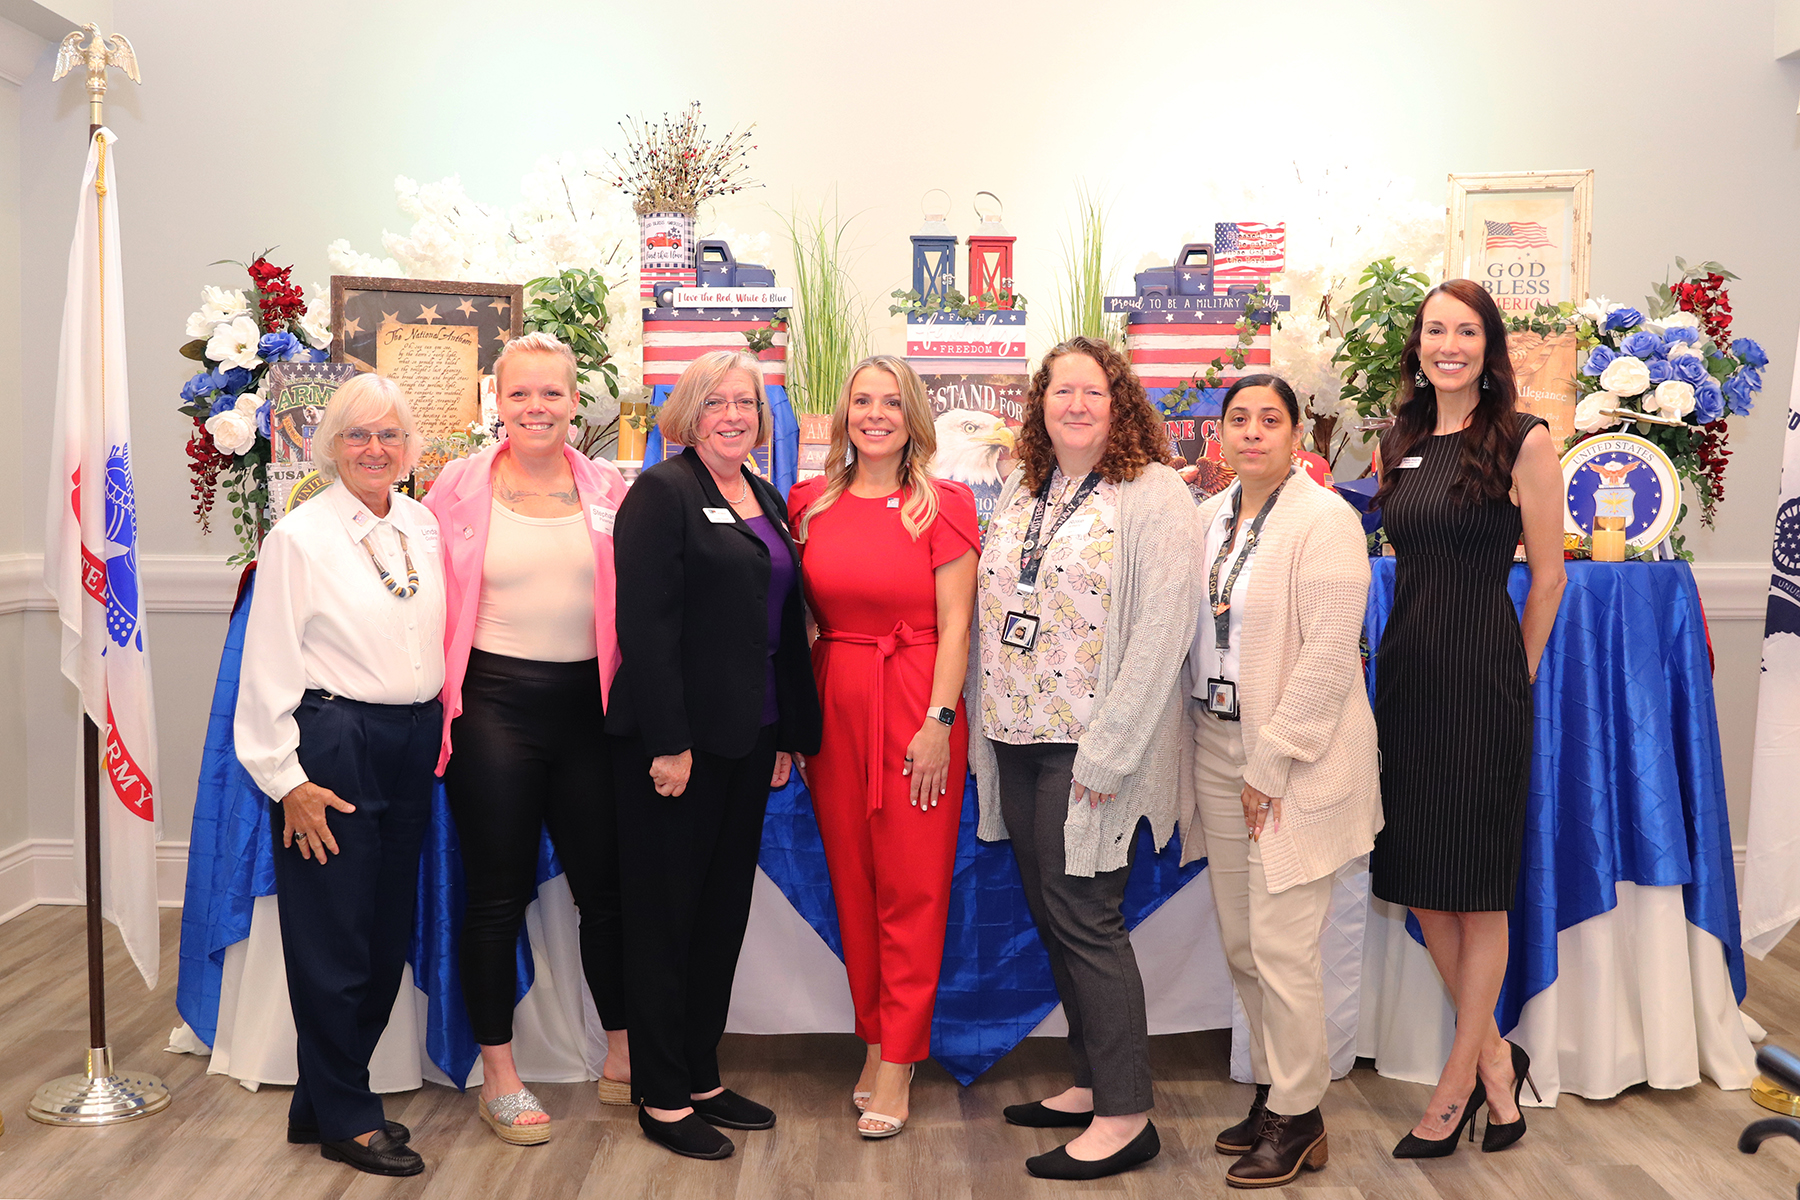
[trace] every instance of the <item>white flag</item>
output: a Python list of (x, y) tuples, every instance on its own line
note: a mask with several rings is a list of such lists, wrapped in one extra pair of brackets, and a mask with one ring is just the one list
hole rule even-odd
[(156, 987), (159, 963), (155, 847), (156, 737), (141, 584), (128, 403), (116, 164), (111, 130), (98, 129), (90, 146), (71, 251), (60, 349), (45, 552), (45, 585), (56, 599), (63, 629), (62, 670), (80, 688), (84, 709), (101, 731), (104, 767), (100, 800), (102, 913), (120, 929), (125, 946), (150, 988)]
[(1800, 921), (1800, 365), (1798, 361), (1788, 418), (1766, 621), (1754, 751), (1741, 922), (1744, 949), (1761, 959)]

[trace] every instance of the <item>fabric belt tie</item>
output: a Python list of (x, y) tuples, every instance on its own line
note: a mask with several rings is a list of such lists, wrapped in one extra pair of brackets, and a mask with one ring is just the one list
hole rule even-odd
[(871, 816), (882, 807), (880, 782), (882, 750), (885, 742), (885, 684), (888, 663), (902, 648), (937, 644), (937, 629), (917, 630), (901, 620), (890, 634), (876, 636), (820, 628), (818, 635), (820, 640), (851, 645), (871, 647), (875, 653), (875, 670), (873, 676), (873, 693), (868, 725), (868, 748), (865, 772), (867, 799), (866, 815)]

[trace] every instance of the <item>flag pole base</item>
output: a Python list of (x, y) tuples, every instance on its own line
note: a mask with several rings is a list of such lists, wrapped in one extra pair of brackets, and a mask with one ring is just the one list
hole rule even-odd
[(151, 1115), (167, 1107), (172, 1096), (159, 1077), (142, 1074), (114, 1074), (110, 1047), (89, 1048), (85, 1073), (55, 1079), (39, 1088), (26, 1112), (35, 1121), (51, 1125), (89, 1127), (114, 1124)]
[(1800, 1116), (1800, 1096), (1786, 1090), (1773, 1083), (1765, 1075), (1758, 1075), (1751, 1087), (1751, 1097), (1755, 1103), (1767, 1109), (1790, 1116)]

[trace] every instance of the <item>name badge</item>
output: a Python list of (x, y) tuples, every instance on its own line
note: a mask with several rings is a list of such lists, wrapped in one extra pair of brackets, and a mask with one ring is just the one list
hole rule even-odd
[(1402, 458), (1397, 465), (1398, 468), (1418, 468), (1421, 464), (1422, 460), (1421, 456), (1414, 455)]
[(604, 535), (611, 536), (613, 532), (616, 516), (616, 511), (596, 504), (590, 506), (589, 516), (592, 529)]
[(711, 522), (717, 524), (728, 524), (735, 523), (735, 514), (728, 508), (703, 507), (702, 511), (704, 516)]
[(436, 555), (440, 548), (440, 529), (435, 526), (426, 526), (422, 532), (422, 539), (425, 549), (429, 554)]

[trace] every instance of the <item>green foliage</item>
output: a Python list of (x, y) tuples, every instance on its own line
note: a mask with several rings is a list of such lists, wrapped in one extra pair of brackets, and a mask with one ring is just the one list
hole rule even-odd
[(1234, 370), (1241, 371), (1248, 361), (1246, 351), (1264, 327), (1280, 328), (1279, 312), (1272, 307), (1272, 296), (1269, 285), (1265, 284), (1244, 296), (1242, 314), (1236, 323), (1237, 342), (1228, 353), (1214, 358), (1203, 371), (1169, 391), (1157, 403), (1164, 416), (1188, 415), (1205, 394), (1203, 390), (1224, 386), (1221, 374), (1228, 360)]
[(222, 495), (231, 512), (234, 532), (241, 548), (228, 559), (228, 566), (245, 566), (257, 557), (257, 549), (272, 524), (268, 510), (267, 460), (268, 442), (264, 442), (236, 458), (220, 475)]
[(1112, 274), (1104, 261), (1104, 231), (1107, 209), (1082, 185), (1077, 191), (1077, 207), (1071, 234), (1062, 240), (1065, 280), (1059, 291), (1058, 306), (1053, 325), (1053, 337), (1058, 344), (1076, 336), (1084, 336), (1124, 347), (1122, 315), (1104, 313), (1104, 299)]
[(1532, 332), (1548, 338), (1560, 335), (1579, 325), (1573, 302), (1565, 301), (1556, 304), (1540, 303), (1529, 313), (1505, 318), (1508, 332)]
[(522, 325), (525, 332), (549, 332), (570, 347), (576, 359), (581, 405), (574, 422), (583, 432), (577, 449), (590, 457), (608, 441), (616, 439), (617, 418), (601, 424), (589, 416), (589, 409), (597, 400), (603, 385), (609, 398), (618, 399), (618, 370), (603, 336), (609, 318), (606, 308), (607, 286), (598, 270), (571, 268), (554, 275), (532, 280), (526, 284)]
[(788, 371), (789, 393), (796, 413), (830, 413), (850, 368), (868, 353), (869, 337), (863, 310), (850, 279), (846, 255), (846, 225), (834, 208), (828, 218), (822, 205), (816, 213), (791, 212), (786, 220), (796, 270), (795, 305), (791, 312)]
[[(1359, 279), (1360, 289), (1332, 318), (1343, 341), (1330, 361), (1343, 372), (1342, 399), (1364, 418), (1390, 415), (1401, 390), (1401, 359), (1414, 316), (1431, 282), (1425, 273), (1398, 264), (1392, 256), (1368, 264)], [(1365, 442), (1372, 431), (1364, 431)]]
[(898, 302), (889, 306), (889, 315), (928, 316), (943, 314), (970, 320), (978, 319), (984, 312), (1003, 311), (1023, 311), (1026, 307), (1026, 299), (1021, 295), (1006, 290), (1000, 293), (988, 292), (972, 298), (952, 287), (943, 294), (924, 299), (915, 289), (896, 290), (889, 295)]
[(788, 309), (778, 309), (770, 322), (747, 331), (744, 335), (748, 349), (753, 353), (759, 355), (773, 348), (776, 334), (785, 331), (791, 314)]

